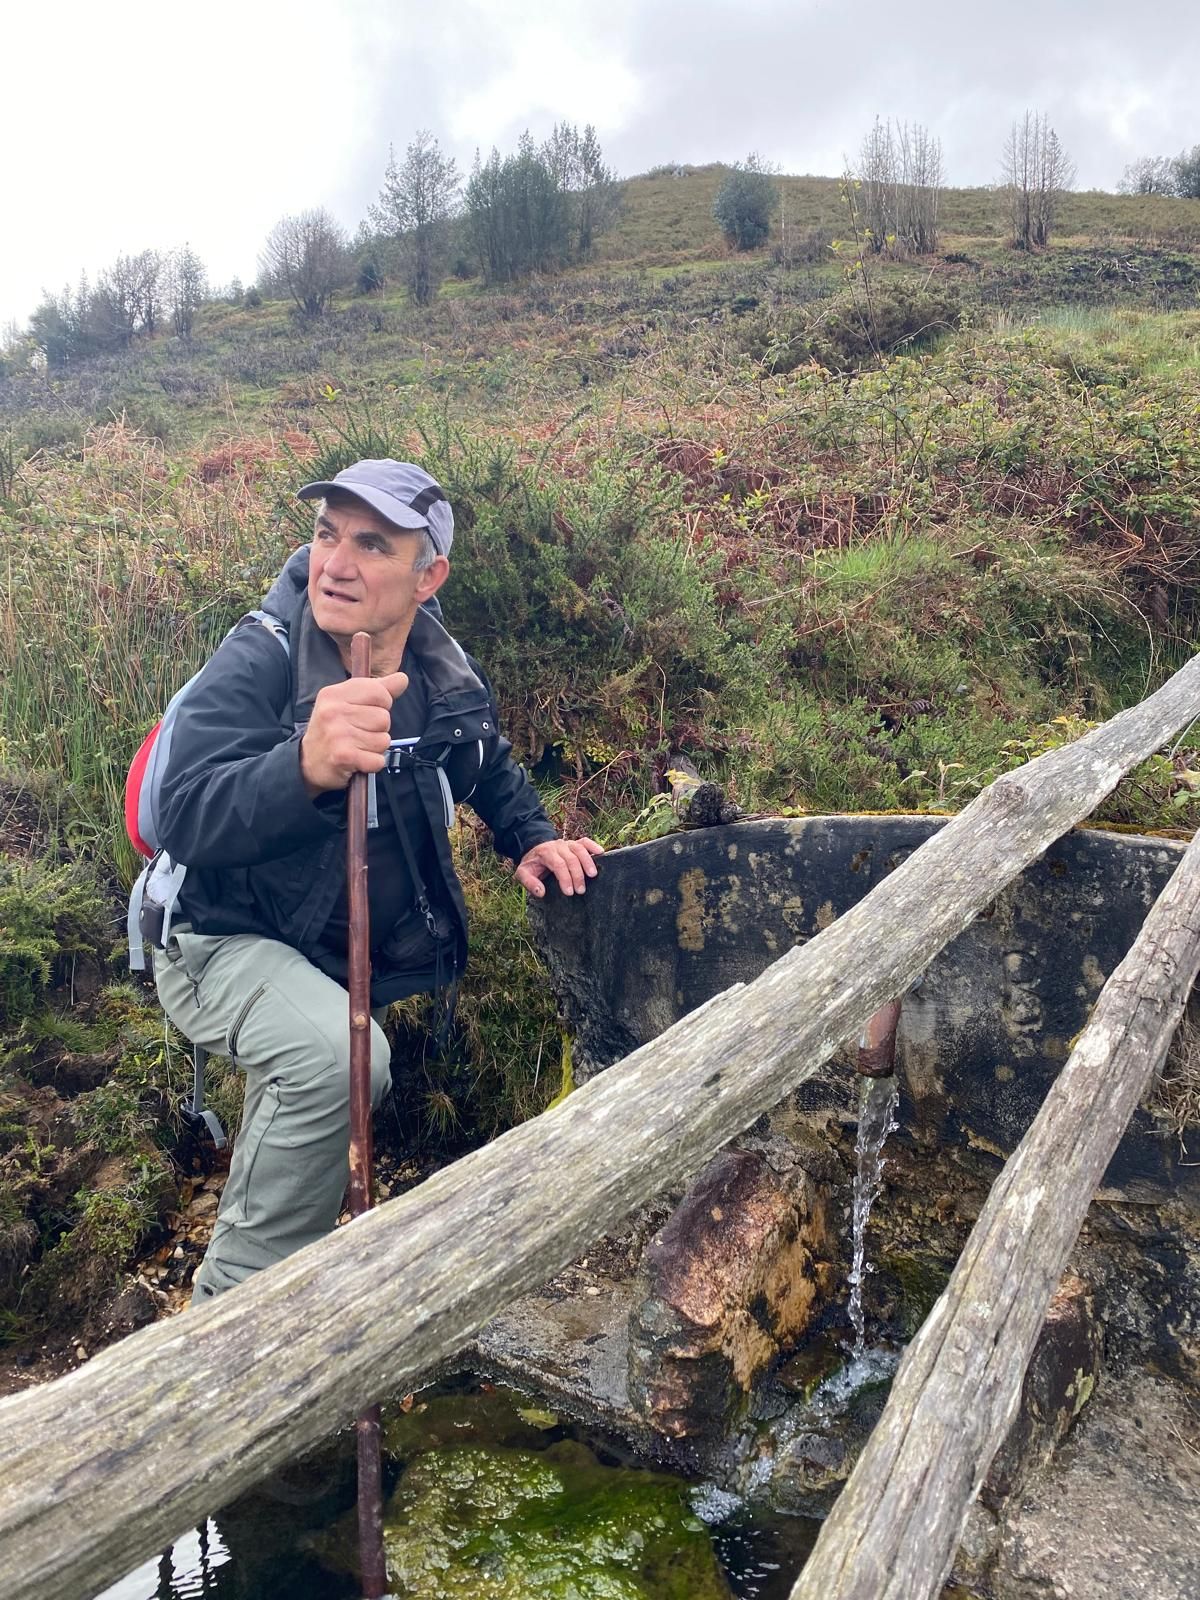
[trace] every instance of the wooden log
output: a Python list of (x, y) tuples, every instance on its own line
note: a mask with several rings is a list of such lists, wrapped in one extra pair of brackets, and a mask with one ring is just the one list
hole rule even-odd
[(1087, 1026), (1029, 1130), (997, 1180), (946, 1289), (905, 1355), (884, 1411), (792, 1591), (792, 1600), (928, 1600), (939, 1593), (952, 1565), (968, 1510), (1017, 1411), (1024, 1373), (1086, 1212), (1130, 1118), (1166, 1055), (1200, 966), (1200, 838), (1198, 834), (1148, 916), (1134, 945), (1103, 988)]
[(728, 990), (542, 1115), (202, 1308), (135, 1334), (53, 1384), (0, 1401), (0, 1539), (7, 1600), (83, 1600), (356, 1414), (365, 1395), (394, 1393), (455, 1351), (512, 1299), (538, 1286), (659, 1190), (692, 1174), (728, 1140), (810, 1075), (886, 1001), (905, 990), (930, 961), (1025, 865), (1097, 804), (1122, 774), (1200, 712), (1199, 657), (1142, 705), (997, 781), (824, 934), (779, 959), (751, 985)]

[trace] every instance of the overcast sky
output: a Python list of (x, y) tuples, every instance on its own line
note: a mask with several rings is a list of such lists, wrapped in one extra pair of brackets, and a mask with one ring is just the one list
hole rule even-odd
[(119, 252), (191, 242), (217, 283), (253, 278), (262, 237), (280, 214), (324, 204), (352, 230), (378, 189), (390, 141), (402, 149), (418, 128), (429, 127), (466, 170), (477, 147), (509, 150), (524, 127), (543, 137), (557, 119), (595, 123), (606, 157), (625, 175), (664, 161), (733, 160), (754, 148), (790, 172), (837, 173), (877, 114), (926, 123), (942, 140), (949, 184), (984, 184), (997, 178), (1000, 146), (1011, 121), (1027, 107), (1046, 110), (1077, 165), (1079, 186), (1113, 188), (1129, 159), (1200, 143), (1200, 0), (777, 0), (441, 0), (432, 6), (397, 0), (212, 0), (194, 5), (128, 0), (10, 0), (1, 29), (0, 149), (7, 246), (0, 257), (0, 325), (27, 318), (42, 291), (101, 268)]

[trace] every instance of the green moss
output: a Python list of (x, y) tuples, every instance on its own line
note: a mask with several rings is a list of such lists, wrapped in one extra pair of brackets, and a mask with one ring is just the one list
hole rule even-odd
[(109, 941), (108, 910), (94, 873), (79, 863), (56, 864), (48, 860), (22, 860), (0, 854), (0, 1016), (10, 1022), (32, 1014), (72, 957), (83, 955), (99, 959), (106, 953)]
[(46, 1327), (53, 1321), (82, 1316), (119, 1282), (121, 1272), (174, 1193), (172, 1177), (164, 1159), (147, 1150), (138, 1159), (108, 1164), (103, 1170), (104, 1186), (81, 1188), (73, 1197), (66, 1216), (59, 1220), (66, 1225), (57, 1240), (46, 1248), (28, 1280), (15, 1311), (18, 1326), (23, 1334)]
[(384, 1517), (389, 1578), (414, 1600), (453, 1600), (457, 1595), (479, 1600), (716, 1600), (729, 1595), (704, 1526), (688, 1511), (683, 1483), (662, 1475), (601, 1467), (584, 1445), (564, 1441), (541, 1453), (474, 1446), (426, 1452), (408, 1468)]
[(896, 1255), (882, 1258), (879, 1269), (895, 1280), (900, 1290), (900, 1321), (905, 1338), (912, 1338), (916, 1334), (949, 1281), (950, 1269), (941, 1263), (913, 1255)]

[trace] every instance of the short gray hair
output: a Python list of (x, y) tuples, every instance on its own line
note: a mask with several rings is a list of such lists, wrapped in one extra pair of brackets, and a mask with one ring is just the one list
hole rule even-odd
[[(412, 571), (419, 573), (429, 569), (437, 558), (438, 551), (428, 528), (413, 530), (395, 527), (395, 533), (415, 536), (419, 541), (419, 548), (412, 564)], [(336, 506), (340, 502), (356, 501), (361, 504), (360, 498), (347, 491), (341, 491), (335, 496), (323, 497), (316, 502), (314, 521), (314, 533), (318, 522), (331, 502)]]

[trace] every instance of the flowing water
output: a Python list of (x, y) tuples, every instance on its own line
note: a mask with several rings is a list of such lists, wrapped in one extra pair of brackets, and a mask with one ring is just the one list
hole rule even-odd
[(853, 1358), (860, 1359), (866, 1355), (865, 1326), (862, 1299), (863, 1280), (871, 1269), (865, 1260), (866, 1227), (872, 1208), (881, 1191), (884, 1164), (883, 1148), (889, 1134), (897, 1128), (896, 1113), (899, 1096), (898, 1080), (894, 1074), (881, 1078), (863, 1077), (861, 1081), (853, 1206), (853, 1252), (849, 1278), (850, 1294), (848, 1311), (854, 1330)]
[[(621, 1444), (588, 1432), (521, 1394), (471, 1378), (419, 1394), (407, 1411), (385, 1407), (386, 1481), (385, 1537), (395, 1594), (417, 1600), (611, 1600), (785, 1600), (815, 1538), (816, 1524), (804, 1518), (751, 1515), (740, 1498), (645, 1467)], [(223, 1511), (105, 1592), (98, 1600), (350, 1600), (361, 1593), (350, 1572), (355, 1544), (353, 1447), (349, 1434)]]

